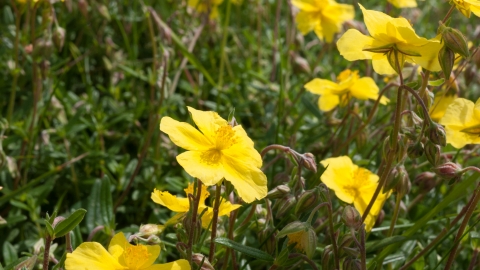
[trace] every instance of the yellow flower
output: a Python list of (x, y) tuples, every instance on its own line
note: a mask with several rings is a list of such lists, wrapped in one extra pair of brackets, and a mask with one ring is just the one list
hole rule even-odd
[[(336, 196), (341, 200), (347, 203), (352, 203), (359, 213), (363, 215), (378, 185), (379, 177), (368, 170), (360, 167), (352, 163), (351, 159), (347, 156), (340, 156), (342, 157), (329, 158), (320, 162), (323, 166), (327, 168), (325, 172), (321, 175), (321, 180), (326, 186), (334, 191)], [(375, 223), (376, 219), (382, 208), (386, 200), (390, 196), (390, 192), (383, 194), (380, 192), (365, 221), (366, 231), (370, 231)]]
[(300, 32), (304, 35), (313, 30), (321, 41), (325, 38), (326, 42), (330, 42), (333, 40), (334, 34), (340, 32), (342, 28), (342, 25), (345, 21), (354, 19), (354, 10), (353, 6), (344, 4), (339, 4), (332, 0), (292, 0), (291, 3), (300, 10), (296, 17), (297, 26)]
[(224, 179), (231, 182), (238, 194), (245, 202), (249, 203), (265, 197), (267, 193), (267, 179), (265, 175), (260, 169), (262, 165), (262, 160), (259, 153), (255, 150), (253, 141), (248, 136), (242, 126), (231, 126), (214, 111), (201, 111), (188, 107), (194, 121), (199, 130), (187, 123), (177, 121), (169, 117), (163, 117), (160, 124), (160, 130), (166, 133), (176, 145), (189, 150), (177, 156), (177, 161), (186, 171), (190, 175), (199, 179), (207, 186), (215, 185)]
[(67, 253), (67, 257), (65, 263), (66, 270), (122, 270), (165, 270), (169, 269), (174, 270), (186, 270), (192, 269), (187, 261), (182, 259), (166, 264), (154, 264), (160, 253), (160, 246), (156, 245), (151, 246), (143, 245), (131, 245), (126, 239), (123, 233), (119, 232), (113, 237), (110, 243), (107, 251), (103, 246), (96, 242), (86, 242), (77, 247), (72, 253)]
[(479, 98), (475, 104), (471, 101), (463, 98), (457, 98), (453, 103), (449, 105), (444, 115), (439, 123), (445, 126), (446, 135), (447, 137), (447, 143), (449, 143), (456, 148), (461, 148), (468, 144), (480, 144), (480, 100)]
[(417, 7), (417, 5), (416, 0), (388, 0), (392, 5), (398, 8), (408, 8)]
[[(320, 96), (318, 103), (319, 108), (323, 111), (329, 111), (333, 109), (338, 105), (346, 105), (350, 97), (354, 97), (363, 100), (370, 99), (377, 100), (379, 90), (373, 79), (369, 77), (360, 78), (358, 75), (358, 71), (352, 71), (348, 69), (339, 74), (337, 78), (337, 83), (323, 79), (314, 79), (306, 84), (305, 88), (309, 91), (315, 94), (319, 94)], [(380, 102), (383, 104), (388, 104), (389, 99), (383, 96)]]
[(222, 5), (223, 0), (188, 0), (188, 6), (192, 7), (193, 8), (199, 13), (209, 13), (209, 18), (214, 19), (218, 17), (218, 7), (221, 3)]
[(476, 16), (480, 17), (480, 0), (451, 0), (450, 3), (455, 5), (456, 7), (465, 17), (470, 18), (471, 12), (473, 12)]
[(441, 69), (438, 60), (438, 53), (441, 47), (439, 38), (428, 40), (417, 35), (407, 19), (403, 18), (393, 18), (381, 12), (370, 10), (366, 10), (363, 6), (359, 4), (364, 16), (364, 20), (367, 28), (371, 36), (367, 36), (355, 29), (350, 29), (338, 40), (337, 45), (341, 55), (347, 60), (352, 61), (363, 59), (372, 59), (373, 68), (377, 73), (386, 75), (395, 74), (397, 68), (394, 60), (398, 58), (401, 70), (405, 61), (417, 64), (426, 69), (433, 71), (440, 71)]
[[(166, 225), (169, 225), (173, 223), (177, 223), (179, 220), (184, 218), (185, 213), (189, 211), (189, 202), (188, 198), (180, 198), (172, 195), (168, 192), (163, 192), (156, 189), (151, 193), (151, 198), (154, 202), (169, 208), (171, 211), (179, 213), (166, 222)], [(206, 212), (202, 215), (202, 225), (204, 228), (208, 228), (213, 218), (213, 208), (205, 206), (205, 199), (211, 194), (207, 191), (207, 187), (203, 185), (200, 197), (198, 214), (202, 213), (206, 208)], [(233, 206), (230, 202), (222, 200), (219, 207), (219, 216), (229, 216), (231, 212), (242, 206), (234, 203)], [(194, 193), (194, 187), (193, 183), (190, 183), (187, 189), (185, 189), (187, 196)]]
[(457, 97), (456, 93), (450, 91), (446, 93), (442, 91), (442, 92), (437, 93), (435, 96), (433, 105), (430, 108), (429, 112), (430, 116), (434, 121), (438, 122), (444, 115), (448, 107)]

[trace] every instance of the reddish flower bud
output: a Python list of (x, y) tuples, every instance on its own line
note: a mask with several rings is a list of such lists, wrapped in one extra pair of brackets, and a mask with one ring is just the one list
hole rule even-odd
[(441, 146), (446, 146), (446, 135), (444, 127), (432, 121), (429, 127), (426, 132), (426, 135), (432, 143), (437, 144)]
[(447, 180), (451, 180), (460, 178), (463, 173), (461, 168), (459, 165), (452, 162), (448, 162), (441, 165), (437, 166), (433, 169), (436, 174), (443, 179)]
[(358, 230), (362, 224), (362, 219), (358, 211), (353, 207), (349, 205), (347, 205), (343, 210), (342, 216), (342, 220), (345, 225), (355, 230)]

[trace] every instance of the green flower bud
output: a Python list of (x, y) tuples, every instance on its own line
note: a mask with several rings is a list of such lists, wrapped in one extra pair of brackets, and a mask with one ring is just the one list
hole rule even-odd
[(442, 33), (442, 39), (446, 46), (450, 48), (453, 52), (460, 54), (463, 58), (468, 58), (470, 54), (468, 49), (468, 45), (466, 40), (463, 34), (458, 30), (453, 28), (447, 27), (446, 27)]
[(400, 178), (395, 187), (396, 193), (397, 191), (398, 196), (403, 197), (410, 192), (411, 188), (411, 184), (410, 179), (408, 173), (405, 169), (404, 166), (399, 166), (398, 171), (399, 175), (399, 179)]
[[(406, 58), (404, 54), (395, 49), (391, 50), (387, 53), (387, 58), (390, 65), (397, 73), (398, 75), (403, 70), (404, 64), (406, 60)], [(397, 64), (398, 61), (398, 66)]]
[(398, 170), (398, 167), (394, 167), (396, 168), (393, 168), (389, 175), (383, 188), (382, 192), (385, 193), (389, 191), (395, 187), (400, 180), (400, 174)]
[(432, 121), (429, 127), (426, 131), (426, 135), (431, 142), (435, 144), (437, 144), (441, 146), (446, 146), (446, 135), (444, 127)]
[(440, 51), (439, 50), (438, 58), (441, 68), (444, 74), (445, 79), (448, 80), (452, 71), (454, 64), (455, 57), (455, 53), (449, 47), (445, 46), (444, 45)]
[(262, 246), (263, 250), (272, 255), (275, 251), (276, 245), (276, 235), (277, 237), (276, 229), (271, 227), (267, 225), (267, 227), (259, 232), (259, 239), (260, 243), (266, 243)]
[(317, 172), (317, 167), (315, 159), (312, 153), (306, 153), (302, 155), (303, 164), (304, 168), (305, 168), (315, 173)]
[(419, 186), (420, 190), (424, 193), (428, 192), (435, 187), (436, 183), (435, 178), (435, 174), (431, 172), (424, 172), (422, 173), (421, 173), (415, 177), (414, 183)]
[(295, 208), (295, 215), (312, 209), (318, 204), (320, 200), (320, 196), (319, 191), (316, 187), (315, 189), (305, 191), (299, 196), (298, 201)]
[(423, 155), (424, 151), (423, 143), (419, 142), (412, 144), (408, 147), (407, 153), (409, 158), (413, 159), (421, 157)]
[(286, 185), (279, 185), (267, 193), (267, 198), (270, 199), (277, 199), (282, 198), (286, 195), (290, 193), (290, 188)]
[(56, 27), (55, 27), (52, 38), (54, 43), (54, 44), (59, 51), (61, 51), (64, 45), (65, 37), (66, 33), (64, 28), (58, 26)]
[(431, 165), (435, 166), (439, 163), (440, 159), (440, 152), (441, 150), (439, 145), (435, 144), (430, 141), (427, 141), (424, 148), (425, 152), (425, 155), (427, 159), (430, 163)]
[(348, 205), (343, 209), (342, 216), (342, 220), (345, 225), (355, 230), (358, 230), (362, 224), (362, 220), (361, 216), (357, 210), (353, 207), (349, 205)]
[(296, 199), (294, 196), (290, 195), (289, 195), (278, 201), (276, 203), (278, 206), (276, 214), (276, 218), (280, 218), (286, 214), (294, 207), (296, 203)]

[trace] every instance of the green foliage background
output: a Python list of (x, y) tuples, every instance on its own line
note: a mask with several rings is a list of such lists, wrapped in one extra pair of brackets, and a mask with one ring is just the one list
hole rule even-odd
[[(158, 129), (159, 119), (164, 116), (190, 122), (186, 106), (216, 111), (225, 118), (234, 107), (236, 120), (243, 125), (259, 150), (272, 143), (290, 146), (300, 152), (312, 152), (318, 161), (333, 155), (348, 154), (360, 165), (375, 171), (382, 157), (382, 141), (387, 136), (394, 106), (382, 106), (364, 135), (367, 140), (356, 140), (346, 149), (336, 151), (352, 130), (342, 129), (333, 135), (347, 108), (341, 108), (335, 113), (322, 113), (317, 108), (316, 97), (304, 91), (303, 85), (313, 78), (333, 78), (345, 68), (358, 69), (361, 75), (373, 76), (381, 88), (385, 84), (382, 77), (373, 73), (370, 63), (365, 61), (349, 62), (341, 57), (333, 44), (321, 43), (313, 33), (303, 37), (296, 31), (292, 7), (288, 1), (258, 0), (244, 0), (241, 5), (231, 5), (231, 16), (227, 19), (228, 0), (220, 6), (220, 17), (211, 21), (187, 8), (186, 1), (119, 1), (69, 1), (52, 4), (40, 3), (35, 15), (25, 4), (13, 1), (1, 1), (0, 9), (0, 115), (9, 121), (1, 142), (3, 147), (0, 186), (4, 187), (0, 194), (0, 214), (8, 223), (0, 225), (0, 262), (5, 266), (24, 254), (33, 252), (32, 245), (44, 235), (44, 217), (54, 211), (66, 216), (78, 207), (88, 209), (87, 217), (74, 232), (75, 245), (81, 243), (96, 226), (102, 225), (106, 228), (93, 239), (106, 242), (110, 230), (137, 231), (140, 224), (165, 222), (171, 215), (170, 211), (153, 203), (149, 195), (155, 188), (181, 194), (190, 178), (174, 160), (180, 150)], [(410, 18), (418, 34), (431, 38), (435, 36), (437, 24), (450, 8), (445, 1), (422, 1), (417, 9), (391, 10), (390, 15)], [(414, 236), (417, 241), (410, 241), (397, 252), (416, 249), (416, 243), (425, 244), (444, 227), (444, 218), (456, 214), (465, 198), (443, 210)], [(415, 223), (443, 199), (449, 187), (444, 184), (425, 196), (422, 202), (401, 218), (400, 223)], [(469, 21), (455, 11), (452, 22), (478, 46), (478, 18), (473, 16)], [(278, 162), (266, 172), (269, 179), (269, 188), (276, 187), (283, 172), (288, 172), (292, 165), (287, 162)], [(59, 27), (65, 28), (64, 46), (60, 50), (51, 42), (40, 49), (40, 42), (49, 42), (56, 29), (52, 7)], [(447, 254), (453, 236), (425, 258), (425, 264), (433, 266), (437, 263), (437, 255)], [(478, 96), (478, 74), (477, 79), (467, 87), (462, 77), (460, 83), (462, 96), (475, 100)], [(177, 258), (172, 235), (167, 234), (164, 240), (168, 251), (162, 254), (170, 259)], [(429, 169), (422, 158), (408, 167), (410, 177)], [(372, 102), (355, 102), (357, 115), (366, 120)], [(385, 1), (361, 1), (366, 8), (385, 11)], [(468, 266), (469, 245), (465, 244), (458, 260)], [(309, 188), (319, 183), (318, 175), (305, 175)], [(256, 234), (246, 234), (246, 246), (255, 241)], [(477, 165), (480, 160), (475, 153), (467, 162)], [(349, 124), (353, 128), (360, 124), (359, 119), (351, 118)], [(409, 201), (418, 194), (419, 186), (414, 186)], [(55, 253), (61, 255), (64, 249), (63, 239)], [(392, 212), (387, 202), (385, 224)], [(362, 22), (361, 13), (356, 7), (356, 19)], [(33, 31), (30, 23), (32, 16), (36, 17)], [(82, 13), (82, 3), (87, 3), (86, 12)], [(131, 178), (132, 185), (122, 198)], [(387, 92), (394, 103), (394, 93)], [(185, 51), (193, 44), (191, 54)], [(356, 1), (340, 1), (356, 5)], [(382, 235), (375, 235), (372, 239), (381, 239)], [(248, 211), (244, 206), (239, 215)], [(29, 52), (33, 42), (35, 52)], [(14, 109), (9, 116), (9, 106)]]

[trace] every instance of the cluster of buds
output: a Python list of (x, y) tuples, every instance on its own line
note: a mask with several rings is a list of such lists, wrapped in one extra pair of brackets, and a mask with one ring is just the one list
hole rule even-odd
[(462, 33), (456, 29), (449, 27), (445, 26), (441, 21), (438, 30), (439, 34), (441, 34), (442, 41), (444, 44), (438, 55), (438, 59), (445, 77), (446, 79), (450, 78), (450, 75), (454, 66), (455, 54), (458, 54), (464, 58), (468, 58), (470, 54), (469, 55), (468, 45), (466, 40)]

